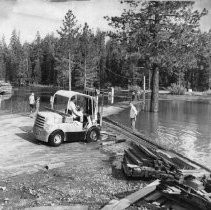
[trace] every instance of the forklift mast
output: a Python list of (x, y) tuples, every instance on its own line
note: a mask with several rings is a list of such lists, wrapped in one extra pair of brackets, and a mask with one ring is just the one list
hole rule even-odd
[(95, 97), (95, 101), (96, 105), (92, 104), (92, 101), (91, 100), (87, 98), (86, 101), (86, 110), (90, 110), (88, 111), (90, 115), (95, 115), (94, 117), (101, 126), (102, 124), (102, 111), (103, 111), (102, 106), (100, 110), (99, 100), (99, 97), (100, 91), (94, 88), (85, 88), (84, 90), (84, 94), (89, 95)]

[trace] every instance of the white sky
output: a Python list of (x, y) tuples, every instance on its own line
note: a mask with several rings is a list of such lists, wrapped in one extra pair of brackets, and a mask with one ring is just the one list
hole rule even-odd
[[(86, 21), (93, 29), (99, 28), (103, 30), (110, 29), (103, 17), (107, 15), (109, 16), (120, 15), (122, 10), (122, 5), (118, 2), (121, 0), (92, 0), (88, 1), (66, 0), (0, 0), (0, 39), (4, 33), (7, 42), (10, 40), (11, 33), (14, 28), (20, 32), (21, 42), (34, 40), (37, 31), (39, 31), (42, 37), (49, 33), (54, 32), (56, 35), (56, 31), (62, 24), (62, 20), (66, 12), (70, 9), (72, 10), (79, 22), (82, 26)], [(211, 12), (211, 0), (196, 0), (196, 8), (201, 9), (205, 7), (207, 9)], [(201, 20), (201, 28), (204, 30), (209, 30), (211, 27), (211, 14), (210, 14)], [(52, 2), (57, 1), (59, 2)]]

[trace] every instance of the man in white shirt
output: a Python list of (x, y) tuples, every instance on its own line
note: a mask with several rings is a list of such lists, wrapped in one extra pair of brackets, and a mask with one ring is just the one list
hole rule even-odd
[(32, 113), (35, 106), (35, 99), (34, 94), (32, 91), (31, 94), (29, 97), (30, 113), (31, 112)]
[(75, 120), (80, 120), (81, 117), (83, 117), (83, 114), (81, 114), (82, 112), (77, 111), (75, 103), (76, 103), (76, 99), (74, 95), (71, 99), (71, 100), (68, 106), (68, 113), (72, 115)]
[(130, 113), (131, 127), (134, 131), (135, 129), (136, 117), (138, 113), (138, 112), (135, 106), (134, 107), (132, 100), (130, 103), (131, 110), (130, 108)]

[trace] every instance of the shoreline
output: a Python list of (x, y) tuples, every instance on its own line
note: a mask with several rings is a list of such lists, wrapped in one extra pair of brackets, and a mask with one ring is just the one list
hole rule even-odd
[[(0, 167), (5, 177), (0, 178), (0, 186), (6, 187), (6, 191), (0, 191), (0, 196), (7, 200), (3, 202), (3, 209), (12, 208), (26, 208), (47, 206), (74, 207), (79, 205), (84, 208), (99, 209), (108, 203), (111, 199), (120, 199), (146, 186), (149, 182), (140, 180), (127, 180), (121, 169), (121, 163), (124, 150), (128, 148), (130, 140), (121, 132), (103, 125), (103, 131), (116, 135), (119, 140), (126, 139), (126, 141), (116, 144), (102, 144), (105, 141), (100, 141), (88, 144), (81, 142), (66, 143), (58, 147), (49, 147), (48, 145), (35, 141), (31, 133), (31, 126), (33, 125), (34, 119), (25, 114), (12, 114), (13, 118), (10, 116), (4, 117), (0, 117), (4, 132), (0, 136), (2, 144), (0, 148), (4, 149), (5, 154), (10, 159), (5, 158), (8, 161), (0, 160)], [(106, 106), (104, 111), (104, 116), (109, 116), (113, 114), (117, 114), (130, 106), (127, 101), (111, 105)], [(9, 136), (8, 143), (3, 140)], [(12, 127), (12, 131), (6, 129)], [(15, 162), (12, 161), (15, 156), (16, 158)], [(9, 153), (5, 151), (9, 148)]]
[(198, 101), (202, 100), (207, 101), (211, 101), (211, 95), (192, 95), (188, 94), (182, 95), (178, 95), (164, 94), (160, 94), (159, 96), (159, 100), (176, 100), (174, 99), (181, 100), (187, 100)]

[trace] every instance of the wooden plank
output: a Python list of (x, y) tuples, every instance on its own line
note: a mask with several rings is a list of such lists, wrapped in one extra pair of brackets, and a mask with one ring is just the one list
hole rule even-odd
[(128, 150), (126, 151), (125, 152), (125, 156), (127, 156), (136, 164), (140, 166), (144, 165), (143, 164), (139, 159)]
[(144, 145), (136, 144), (137, 148), (147, 155), (149, 157), (154, 159), (158, 159), (158, 156), (157, 156), (146, 147)]
[(151, 194), (144, 199), (147, 201), (155, 201), (163, 195), (161, 193), (157, 191), (158, 192), (154, 191), (156, 192)]
[(204, 176), (209, 177), (210, 176), (210, 172), (200, 169), (197, 169), (193, 170), (181, 170), (182, 174), (185, 176), (191, 175), (197, 178), (200, 178)]
[(131, 205), (132, 204), (141, 199), (147, 195), (153, 192), (160, 183), (160, 180), (155, 180), (155, 181), (151, 183), (145, 187), (130, 195), (118, 201), (113, 201), (109, 202), (109, 204), (103, 207), (102, 210), (121, 210), (125, 209)]

